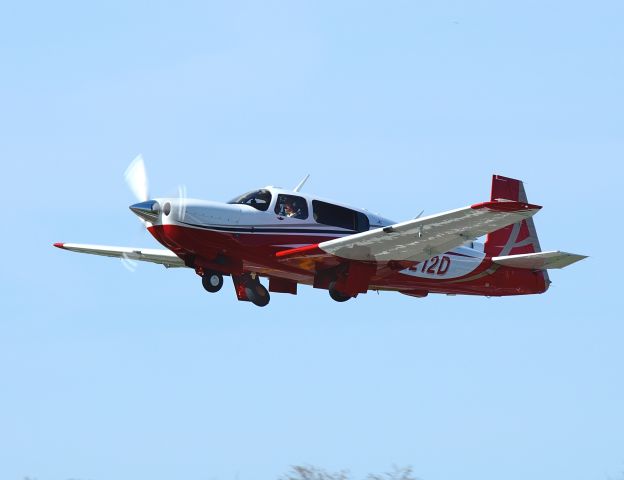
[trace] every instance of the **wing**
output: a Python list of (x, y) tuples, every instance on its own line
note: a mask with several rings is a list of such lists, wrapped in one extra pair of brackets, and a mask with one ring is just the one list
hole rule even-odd
[(532, 216), (542, 207), (521, 202), (503, 201), (494, 201), (482, 203), (365, 232), (351, 235), (309, 246), (279, 252), (275, 255), (282, 262), (301, 269), (312, 271), (330, 268), (348, 260), (371, 262), (416, 262), (426, 260), (440, 253), (444, 253), (479, 237)]
[(574, 254), (560, 251), (549, 251), (544, 252), (493, 257), (492, 261), (499, 264), (510, 267), (535, 270), (550, 269), (559, 269), (570, 265), (587, 257), (583, 255)]
[(320, 243), (319, 248), (328, 253), (351, 260), (384, 262), (405, 260), (414, 261), (426, 260), (437, 254), (446, 252), (481, 236), (534, 215), (542, 207), (519, 202), (487, 202), (426, 217), (408, 221), (382, 228)]
[(63, 249), (80, 253), (122, 258), (133, 260), (144, 261), (163, 265), (168, 268), (177, 267), (186, 267), (184, 261), (171, 251), (163, 249), (151, 249), (94, 245), (67, 243), (55, 243), (54, 246)]

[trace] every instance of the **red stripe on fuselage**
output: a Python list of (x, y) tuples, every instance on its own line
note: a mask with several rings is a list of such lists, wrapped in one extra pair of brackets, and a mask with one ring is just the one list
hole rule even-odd
[[(280, 257), (286, 257), (297, 252), (304, 255), (318, 249), (317, 244), (335, 237), (305, 234), (233, 233), (175, 225), (158, 225), (147, 228), (158, 241), (190, 263), (197, 257), (210, 261), (221, 255), (242, 260), (244, 270), (251, 272), (256, 272), (262, 275), (287, 279), (309, 285), (314, 281), (313, 273), (280, 263)], [(491, 258), (485, 257), (479, 266), (465, 277), (452, 279), (430, 279), (404, 275), (391, 267), (391, 262), (379, 265), (376, 273), (371, 280), (370, 289), (391, 290), (408, 290), (421, 289), (436, 293), (450, 293), (497, 296), (502, 295), (512, 295), (543, 292), (546, 288), (539, 272), (501, 267), (489, 274), (482, 275), (491, 265)], [(293, 249), (280, 246), (290, 244), (310, 244), (307, 246)]]

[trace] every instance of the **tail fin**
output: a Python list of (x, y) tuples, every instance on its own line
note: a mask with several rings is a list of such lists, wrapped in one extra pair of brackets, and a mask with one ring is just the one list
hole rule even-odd
[[(541, 249), (532, 217), (518, 223), (513, 224), (488, 234), (484, 247), (485, 254), (490, 257), (494, 257), (541, 252)], [(527, 198), (522, 181), (505, 177), (498, 175), (493, 175), (492, 182), (491, 201), (498, 201), (502, 200), (517, 201), (528, 203)]]

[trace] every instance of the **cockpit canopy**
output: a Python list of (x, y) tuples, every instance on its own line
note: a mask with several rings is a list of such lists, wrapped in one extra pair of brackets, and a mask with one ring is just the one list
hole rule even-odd
[(235, 198), (226, 203), (231, 204), (239, 204), (248, 205), (261, 211), (265, 211), (268, 209), (271, 202), (272, 196), (270, 191), (265, 189), (261, 189), (246, 193)]
[[(369, 219), (367, 215), (361, 212), (345, 207), (314, 199), (309, 204), (305, 197), (281, 192), (277, 191), (274, 212), (282, 221), (286, 216), (294, 220), (309, 220), (309, 206), (311, 206), (311, 216), (316, 223), (352, 231), (361, 232), (368, 231), (370, 227)], [(238, 204), (250, 206), (260, 211), (267, 211), (272, 203), (272, 192), (268, 189), (259, 189), (241, 195), (229, 201), (228, 204)]]

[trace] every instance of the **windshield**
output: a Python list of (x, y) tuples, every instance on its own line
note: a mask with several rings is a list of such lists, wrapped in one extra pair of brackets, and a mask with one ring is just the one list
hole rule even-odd
[(266, 211), (270, 204), (272, 198), (271, 194), (268, 190), (262, 189), (243, 194), (233, 199), (228, 202), (230, 204), (240, 204), (252, 206), (252, 207), (262, 211)]

